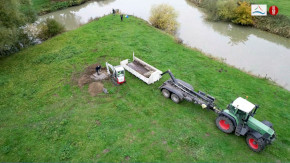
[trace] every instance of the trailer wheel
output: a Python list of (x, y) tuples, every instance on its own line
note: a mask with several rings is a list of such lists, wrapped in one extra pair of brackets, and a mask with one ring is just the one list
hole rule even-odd
[(175, 95), (177, 94), (172, 93), (171, 96), (172, 101), (176, 103), (179, 103), (181, 101), (179, 97), (180, 96)]
[(234, 131), (234, 127), (235, 128), (233, 123), (228, 117), (224, 116), (220, 116), (216, 118), (216, 126), (222, 131), (226, 133), (232, 133)]
[(169, 98), (170, 97), (170, 93), (167, 89), (163, 88), (165, 89), (162, 89), (162, 93), (165, 98)]
[(265, 148), (266, 144), (264, 140), (262, 139), (264, 138), (261, 138), (257, 139), (256, 137), (251, 134), (248, 134), (246, 140), (246, 142), (250, 149), (254, 151), (255, 152), (260, 152)]

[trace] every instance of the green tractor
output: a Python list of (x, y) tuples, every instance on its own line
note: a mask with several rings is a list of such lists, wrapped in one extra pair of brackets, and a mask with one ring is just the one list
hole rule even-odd
[(254, 116), (259, 106), (251, 103), (245, 99), (240, 97), (227, 106), (228, 108), (220, 112), (218, 117), (216, 119), (216, 124), (219, 129), (224, 132), (229, 134), (234, 132), (238, 136), (243, 135), (241, 136), (246, 136), (246, 143), (253, 151), (258, 152), (262, 151), (267, 145), (272, 143), (275, 139), (275, 132), (271, 123), (267, 121), (260, 121), (254, 118)]

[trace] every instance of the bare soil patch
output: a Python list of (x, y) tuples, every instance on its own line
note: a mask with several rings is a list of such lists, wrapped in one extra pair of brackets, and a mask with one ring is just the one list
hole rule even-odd
[(98, 64), (95, 64), (91, 65), (86, 68), (85, 68), (84, 72), (80, 74), (79, 78), (77, 80), (78, 85), (81, 89), (84, 85), (91, 83), (95, 81), (99, 81), (103, 80), (108, 79), (109, 75), (108, 75), (105, 67), (102, 67), (100, 73), (99, 71), (99, 76), (96, 72), (96, 67), (100, 65), (100, 64), (96, 63)]
[(105, 154), (111, 151), (109, 149), (105, 149), (104, 151), (103, 149), (103, 154)]
[(103, 88), (104, 88), (102, 83), (98, 82), (93, 82), (91, 83), (90, 84), (88, 89), (88, 93), (89, 92), (91, 96), (96, 96), (98, 94), (103, 92)]
[(100, 72), (99, 73), (98, 75), (96, 72), (96, 67), (100, 65), (101, 64), (95, 63), (97, 64), (93, 64), (85, 68), (83, 72), (73, 74), (72, 79), (73, 83), (77, 84), (79, 87), (80, 88), (82, 89), (84, 85), (88, 84), (89, 85), (88, 92), (89, 92), (91, 96), (95, 96), (98, 94), (102, 93), (104, 90), (103, 84), (101, 83), (104, 79), (105, 80), (109, 79), (109, 75), (105, 67), (102, 67)]
[(126, 161), (130, 160), (130, 156), (125, 156), (125, 160), (128, 160)]

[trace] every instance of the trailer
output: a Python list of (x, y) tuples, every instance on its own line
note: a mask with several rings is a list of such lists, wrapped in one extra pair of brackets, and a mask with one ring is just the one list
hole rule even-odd
[(194, 91), (194, 88), (189, 84), (179, 79), (176, 79), (170, 70), (169, 70), (165, 72), (160, 75), (162, 76), (167, 73), (170, 75), (171, 79), (168, 80), (162, 84), (159, 88), (162, 92), (163, 96), (167, 98), (171, 98), (173, 102), (178, 103), (184, 100), (198, 104), (202, 106), (202, 108), (206, 108), (214, 111), (219, 114), (220, 110), (214, 105), (215, 98), (201, 91)]
[(162, 71), (161, 71), (145, 62), (138, 58), (134, 56), (134, 51), (133, 54), (133, 61), (129, 63), (129, 59), (124, 60), (120, 62), (120, 65), (126, 70), (135, 76), (143, 81), (148, 84), (151, 84), (157, 81), (161, 78)]
[(276, 135), (271, 122), (265, 120), (261, 122), (253, 117), (259, 107), (259, 105), (252, 104), (252, 103), (243, 98), (239, 97), (228, 105), (227, 109), (220, 110), (214, 105), (215, 98), (205, 93), (200, 91), (196, 92), (191, 85), (179, 79), (176, 79), (169, 69), (168, 71), (161, 74), (161, 76), (167, 73), (170, 75), (171, 79), (166, 81), (159, 87), (164, 97), (169, 98), (175, 103), (179, 103), (184, 100), (198, 104), (202, 106), (202, 108), (206, 108), (213, 111), (218, 115), (216, 119), (216, 126), (223, 132), (228, 134), (235, 133), (236, 136), (246, 136), (246, 143), (250, 149), (256, 152), (261, 152), (266, 146), (270, 144), (276, 139)]

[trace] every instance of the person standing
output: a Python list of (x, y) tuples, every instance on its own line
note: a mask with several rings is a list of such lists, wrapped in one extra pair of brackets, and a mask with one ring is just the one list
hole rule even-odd
[(112, 12), (115, 17), (115, 11), (116, 13), (115, 9), (112, 9)]
[(99, 65), (96, 67), (96, 71), (99, 76), (99, 72), (101, 68), (101, 65)]
[(123, 14), (120, 15), (121, 21), (123, 21)]

